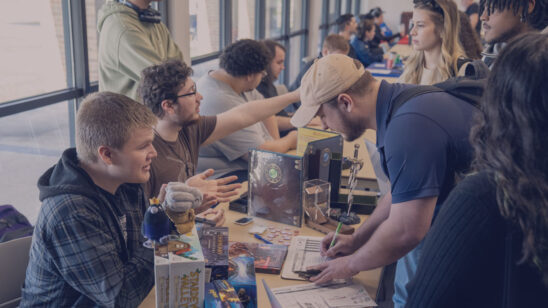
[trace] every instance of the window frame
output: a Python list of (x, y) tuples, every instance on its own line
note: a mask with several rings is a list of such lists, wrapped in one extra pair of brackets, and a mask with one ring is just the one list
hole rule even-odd
[[(0, 102), (0, 118), (63, 102), (68, 101), (69, 114), (69, 131), (70, 145), (75, 147), (75, 125), (76, 113), (79, 106), (84, 97), (91, 93), (98, 91), (98, 81), (90, 82), (90, 74), (89, 65), (85, 0), (62, 0), (62, 19), (65, 47), (64, 54), (65, 52), (67, 84), (67, 88), (12, 100), (4, 102)], [(153, 5), (162, 13), (162, 20), (167, 24), (167, 2), (161, 2)]]
[[(290, 31), (290, 16), (289, 11), (291, 0), (282, 0), (282, 35), (275, 37), (265, 37), (266, 9), (266, 0), (255, 0), (255, 34), (254, 36), (256, 40), (271, 39), (280, 42), (286, 49), (286, 54), (290, 55), (290, 49), (296, 48), (300, 49), (299, 55), (301, 59), (307, 56), (308, 52), (309, 18), (309, 0), (294, 0), (297, 1), (302, 1), (301, 20), (301, 29), (294, 31)], [(220, 4), (220, 46), (222, 50), (232, 43), (232, 0), (219, 0)], [(221, 51), (217, 51), (206, 55), (196, 56), (191, 58), (191, 66), (203, 63), (216, 59), (220, 56)], [(278, 82), (288, 85), (290, 81), (289, 78), (289, 69), (285, 69)], [(296, 36), (302, 36), (299, 46), (291, 46), (290, 39)], [(289, 67), (289, 57), (286, 57), (286, 67)], [(299, 70), (304, 65), (301, 60)]]

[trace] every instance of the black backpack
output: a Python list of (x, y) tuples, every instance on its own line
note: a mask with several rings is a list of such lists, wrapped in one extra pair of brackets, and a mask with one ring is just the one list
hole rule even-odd
[(32, 235), (33, 231), (33, 227), (25, 216), (18, 211), (11, 205), (0, 205), (0, 243), (9, 241), (18, 238)]
[(417, 96), (424, 94), (438, 92), (445, 92), (469, 103), (479, 109), (480, 102), (486, 85), (486, 79), (475, 79), (464, 76), (462, 77), (454, 77), (440, 83), (435, 84), (431, 86), (418, 86), (404, 90), (395, 98), (391, 106), (388, 114), (387, 123), (391, 120), (392, 117), (399, 108), (408, 101)]

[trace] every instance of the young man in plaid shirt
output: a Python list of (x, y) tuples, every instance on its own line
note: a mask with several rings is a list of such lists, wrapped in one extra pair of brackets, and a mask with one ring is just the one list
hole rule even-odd
[(143, 239), (140, 230), (147, 203), (140, 183), (148, 182), (151, 161), (157, 154), (152, 144), (156, 119), (148, 108), (122, 95), (106, 92), (94, 94), (85, 99), (79, 110), (76, 126), (76, 148), (70, 148), (65, 151), (58, 163), (41, 176), (38, 183), (42, 205), (34, 233), (22, 296), (21, 306), (62, 307), (70, 306), (87, 307), (137, 307), (150, 291), (154, 283), (153, 251), (142, 247)]

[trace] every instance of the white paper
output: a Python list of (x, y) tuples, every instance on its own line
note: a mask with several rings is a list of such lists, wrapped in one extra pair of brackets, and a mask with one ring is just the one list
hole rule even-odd
[(299, 308), (303, 307), (312, 308), (344, 308), (373, 307), (378, 306), (371, 298), (363, 286), (350, 281), (338, 280), (328, 285), (320, 286), (311, 283), (287, 287), (276, 288), (269, 290), (281, 307), (288, 308)]
[(387, 75), (391, 74), (392, 70), (386, 69), (380, 69), (368, 68), (367, 70), (373, 74), (376, 74)]
[(320, 255), (320, 248), (322, 237), (298, 236), (293, 238), (288, 250), (288, 254), (284, 263), (281, 275), (282, 278), (286, 279), (301, 280), (306, 281), (306, 279), (301, 277), (294, 272), (299, 271), (306, 271), (306, 267), (317, 265), (322, 263), (326, 260)]

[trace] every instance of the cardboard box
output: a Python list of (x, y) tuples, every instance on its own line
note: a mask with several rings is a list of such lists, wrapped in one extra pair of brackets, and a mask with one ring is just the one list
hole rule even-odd
[(235, 292), (234, 288), (225, 280), (217, 280), (210, 283), (206, 283), (206, 293), (204, 303), (204, 308), (216, 308), (220, 307), (233, 308), (243, 308), (238, 297)]
[(229, 275), (228, 282), (232, 285), (244, 308), (253, 308), (257, 307), (257, 291), (255, 274), (254, 263), (254, 258), (247, 256), (240, 256), (229, 259)]
[(214, 280), (224, 280), (228, 279), (228, 227), (210, 227), (204, 226), (198, 229), (198, 233), (204, 256), (205, 262), (205, 278), (206, 282), (210, 282)]
[(204, 298), (205, 270), (205, 262), (195, 226), (192, 231), (185, 235), (171, 236), (167, 243), (155, 246), (155, 272), (156, 294), (156, 307), (202, 307)]

